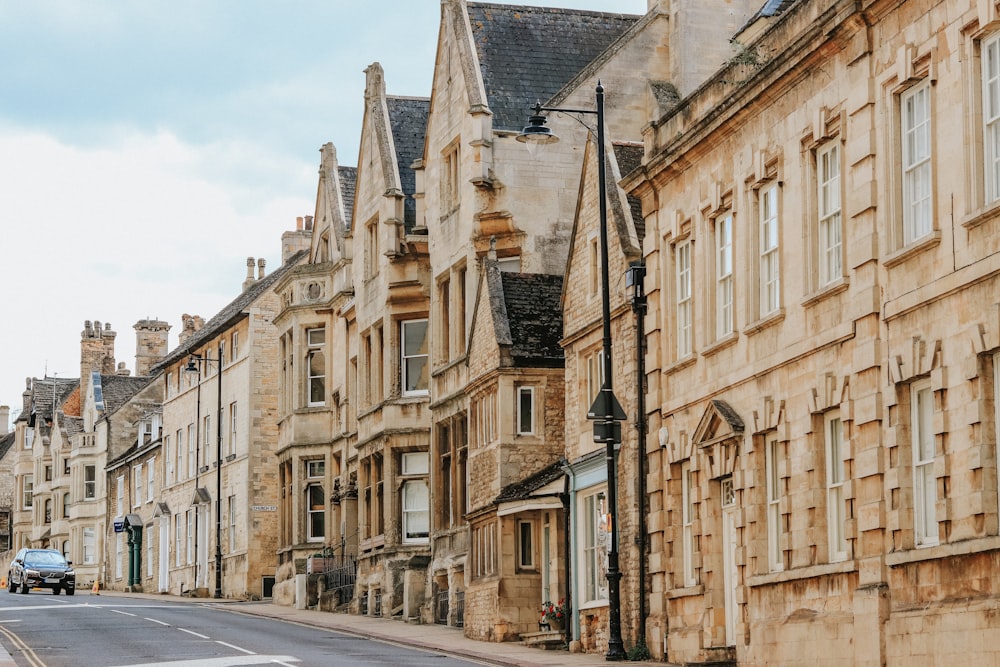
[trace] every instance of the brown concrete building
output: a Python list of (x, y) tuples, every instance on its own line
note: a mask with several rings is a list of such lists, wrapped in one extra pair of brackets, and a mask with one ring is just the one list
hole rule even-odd
[(742, 48), (726, 66), (646, 128), (644, 165), (624, 182), (643, 202), (649, 302), (649, 405), (656, 440), (649, 443), (650, 636), (654, 654), (685, 663), (893, 665), (996, 661), (999, 650), (994, 569), (998, 551), (997, 457), (1000, 252), (994, 151), (998, 14), (992, 1), (768, 2), (733, 39)]

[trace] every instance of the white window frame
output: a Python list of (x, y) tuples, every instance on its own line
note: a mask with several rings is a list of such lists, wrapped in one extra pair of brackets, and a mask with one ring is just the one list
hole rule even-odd
[(780, 291), (780, 242), (778, 185), (775, 181), (761, 188), (759, 195), (759, 236), (760, 264), (759, 316), (763, 318), (779, 310), (781, 306)]
[(175, 566), (179, 567), (184, 564), (183, 558), (185, 541), (184, 537), (185, 515), (178, 513), (174, 515), (174, 531), (175, 553)]
[(535, 416), (536, 412), (535, 407), (535, 391), (533, 386), (519, 386), (517, 389), (517, 404), (516, 408), (517, 430), (518, 435), (534, 435), (536, 431)]
[(147, 462), (146, 496), (146, 502), (149, 503), (153, 502), (155, 493), (155, 466), (156, 458), (152, 456)]
[(582, 604), (608, 600), (608, 590), (605, 564), (609, 537), (605, 521), (607, 496), (605, 487), (601, 487), (582, 494), (580, 499), (581, 505), (580, 519), (581, 523), (581, 565), (580, 569)]
[(521, 570), (535, 570), (536, 566), (534, 537), (534, 522), (530, 520), (517, 520), (517, 567)]
[(933, 391), (929, 380), (919, 380), (910, 384), (910, 423), (913, 481), (913, 499), (914, 541), (917, 548), (938, 545), (939, 539), (936, 511), (937, 492), (935, 470), (935, 437), (933, 431)]
[(230, 495), (228, 498), (228, 538), (229, 550), (234, 551), (237, 547), (236, 540), (237, 530), (236, 512), (237, 508), (235, 495)]
[(91, 527), (84, 527), (82, 533), (82, 552), (83, 564), (94, 564), (96, 561), (96, 551), (95, 528)]
[(194, 563), (195, 557), (194, 541), (195, 535), (196, 510), (192, 508), (187, 510), (186, 515), (186, 528), (185, 532), (186, 542), (186, 563), (190, 564)]
[(149, 529), (152, 526), (148, 526), (146, 532), (146, 577), (152, 577), (153, 573), (154, 555), (154, 538), (153, 531)]
[(229, 455), (232, 456), (236, 454), (236, 447), (238, 435), (238, 401), (234, 401), (230, 403), (230, 427), (229, 450)]
[(143, 463), (138, 463), (133, 468), (133, 495), (132, 504), (133, 508), (137, 508), (142, 504), (143, 490), (143, 483), (144, 479), (143, 474)]
[(306, 380), (307, 406), (312, 407), (326, 405), (326, 331), (325, 327), (306, 328), (305, 333), (307, 348), (306, 370), (307, 376)]
[(900, 137), (901, 145), (903, 246), (909, 245), (932, 232), (932, 183), (931, 88), (929, 82), (925, 80), (900, 94)]
[(25, 473), (22, 478), (22, 501), (21, 510), (29, 510), (33, 508), (33, 495), (34, 477), (33, 473)]
[(819, 284), (821, 287), (831, 284), (843, 276), (842, 260), (842, 220), (840, 145), (838, 140), (833, 140), (818, 149), (816, 153), (818, 240)]
[(198, 446), (197, 437), (194, 424), (188, 424), (187, 440), (188, 444), (187, 449), (187, 472), (188, 478), (194, 477), (197, 473), (197, 450)]
[(174, 441), (171, 435), (164, 435), (165, 467), (165, 486), (169, 486), (173, 484), (175, 477), (175, 471), (176, 453), (174, 447)]
[(404, 543), (425, 543), (429, 541), (430, 523), (430, 497), (428, 484), (426, 479), (413, 479), (404, 482), (400, 492), (401, 497), (402, 533)]
[(306, 477), (312, 479), (320, 479), (325, 478), (325, 459), (312, 459), (305, 462), (306, 468)]
[(824, 415), (824, 445), (826, 465), (827, 516), (829, 551), (829, 562), (840, 562), (848, 559), (848, 545), (846, 535), (845, 475), (843, 425), (838, 412), (834, 411)]
[(233, 331), (231, 338), (231, 363), (236, 361), (238, 357), (239, 351), (239, 331)]
[[(428, 336), (428, 318), (420, 318), (400, 321), (400, 370), (401, 388), (403, 396), (426, 395), (430, 392), (427, 380), (429, 375)], [(423, 336), (422, 343), (417, 351), (409, 350), (407, 331), (419, 325), (423, 325)], [(417, 362), (422, 359), (424, 364), (420, 367), (423, 372), (418, 375), (426, 376), (421, 386), (411, 386), (411, 363)]]
[(765, 443), (765, 453), (766, 497), (768, 570), (772, 572), (784, 571), (784, 560), (781, 545), (782, 529), (781, 504), (782, 494), (779, 462), (780, 452), (780, 442), (773, 436), (769, 436)]
[(122, 559), (123, 553), (123, 533), (120, 532), (115, 534), (116, 540), (115, 576), (116, 579), (121, 579), (123, 571)]
[(97, 495), (96, 465), (92, 464), (87, 464), (83, 466), (83, 495), (85, 500), (91, 500), (96, 499)]
[[(326, 508), (324, 488), (321, 483), (309, 483), (305, 488), (306, 522), (306, 536), (308, 542), (323, 542), (325, 539), (325, 530)], [(320, 518), (321, 532), (314, 531), (314, 522)], [(314, 503), (313, 495), (318, 492), (318, 502)]]
[(184, 429), (177, 429), (175, 436), (176, 444), (175, 455), (176, 467), (176, 475), (175, 480), (179, 482), (186, 478), (185, 466), (186, 452), (184, 445)]
[(693, 531), (694, 513), (693, 473), (690, 467), (690, 461), (684, 461), (681, 465), (682, 507), (682, 560), (683, 582), (685, 587), (695, 586), (697, 582), (695, 576), (694, 561), (694, 536)]
[(126, 512), (125, 501), (125, 475), (118, 475), (116, 481), (116, 512), (123, 517)]
[(983, 127), (984, 189), (985, 204), (990, 204), (1000, 199), (1000, 34), (995, 34), (982, 41), (981, 48), (982, 102)]
[(685, 240), (675, 245), (676, 301), (677, 352), (678, 360), (693, 354), (693, 301), (692, 278), (692, 245), (690, 240)]
[(721, 339), (733, 333), (734, 329), (734, 284), (733, 261), (733, 212), (728, 212), (715, 219), (715, 250), (716, 286), (715, 296), (716, 302), (716, 338)]

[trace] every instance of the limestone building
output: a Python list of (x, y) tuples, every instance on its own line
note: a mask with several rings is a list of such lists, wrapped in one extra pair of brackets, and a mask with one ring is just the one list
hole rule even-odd
[(954, 0), (863, 2), (802, 0), (766, 3), (732, 39), (742, 48), (721, 71), (682, 97), (644, 130), (645, 163), (623, 182), (641, 200), (647, 226), (643, 250), (647, 265), (649, 406), (655, 439), (649, 443), (650, 645), (656, 655), (683, 663), (813, 664), (819, 655), (830, 664), (870, 665), (996, 661), (998, 652), (994, 569), (1000, 537), (997, 485), (1000, 233), (994, 135), (1000, 17), (993, 2)]
[[(158, 563), (156, 589), (178, 594), (248, 598), (258, 598), (270, 593), (277, 564), (278, 539), (277, 390), (279, 371), (277, 331), (272, 322), (281, 306), (272, 286), (304, 257), (307, 234), (286, 238), (282, 267), (265, 276), (265, 261), (249, 259), (242, 293), (202, 325), (200, 318), (185, 316), (179, 345), (152, 369), (163, 381), (162, 441), (163, 481), (156, 508), (160, 524), (157, 536), (169, 535), (168, 564)], [(148, 523), (148, 516), (139, 513), (141, 522)], [(161, 528), (166, 515), (169, 529)]]
[[(317, 605), (323, 595), (325, 608), (346, 604), (353, 599), (357, 554), (357, 458), (354, 447), (356, 436), (354, 409), (356, 381), (347, 382), (348, 361), (356, 357), (348, 332), (354, 328), (338, 314), (354, 302), (354, 284), (351, 274), (351, 220), (357, 169), (339, 166), (333, 144), (322, 146), (315, 215), (306, 217), (302, 226), (310, 233), (309, 258), (288, 271), (273, 287), (282, 302), (274, 323), (279, 333), (280, 370), (278, 427), (279, 507), (278, 571), (272, 597), (275, 603), (301, 607)], [(308, 583), (312, 563), (322, 563), (323, 575), (337, 567), (348, 575), (340, 582), (318, 589), (316, 578)]]

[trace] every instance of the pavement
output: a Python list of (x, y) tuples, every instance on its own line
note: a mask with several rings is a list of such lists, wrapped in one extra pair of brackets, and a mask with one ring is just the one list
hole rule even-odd
[[(193, 598), (162, 594), (129, 593), (114, 591), (101, 591), (100, 598), (136, 598), (154, 600), (169, 600), (177, 602), (226, 605), (227, 611), (276, 619), (439, 653), (501, 667), (582, 667), (608, 664), (603, 654), (572, 653), (564, 649), (543, 649), (525, 646), (516, 642), (484, 642), (466, 638), (460, 628), (438, 625), (409, 623), (398, 620), (293, 608), (262, 602), (251, 602), (227, 599)], [(0, 667), (14, 667), (14, 662), (0, 645)], [(673, 667), (672, 663), (644, 661), (643, 665), (650, 667)], [(93, 595), (80, 589), (76, 595), (77, 602)]]

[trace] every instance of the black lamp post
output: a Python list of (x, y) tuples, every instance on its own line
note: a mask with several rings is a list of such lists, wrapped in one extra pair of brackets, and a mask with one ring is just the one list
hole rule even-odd
[(616, 450), (621, 441), (621, 422), (627, 418), (613, 392), (611, 327), (608, 256), (607, 207), (604, 120), (604, 89), (599, 80), (595, 90), (595, 110), (546, 107), (537, 102), (528, 123), (517, 138), (519, 142), (537, 146), (556, 142), (559, 138), (545, 125), (546, 119), (541, 112), (548, 111), (596, 115), (600, 227), (600, 237), (603, 338), (603, 379), (602, 386), (587, 414), (588, 419), (594, 420), (594, 443), (604, 443), (606, 454), (608, 498), (611, 528), (607, 571), (609, 602), (609, 643), (606, 661), (620, 661), (626, 658), (621, 633), (620, 571), (618, 553), (617, 490)]
[[(217, 435), (216, 482), (216, 495), (215, 566), (215, 583), (214, 598), (222, 598), (222, 557), (221, 542), (222, 524), (221, 520), (222, 466), (222, 423), (223, 417), (222, 394), (222, 367), (223, 345), (220, 341), (218, 348), (218, 356), (214, 359), (208, 356), (191, 355), (185, 368), (185, 372), (199, 373), (198, 364), (208, 364), (215, 363), (217, 368)], [(199, 408), (200, 406), (200, 390), (199, 392)], [(199, 377), (199, 391), (201, 381)]]

